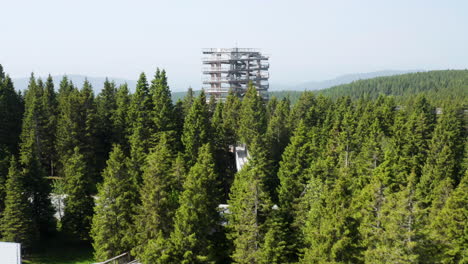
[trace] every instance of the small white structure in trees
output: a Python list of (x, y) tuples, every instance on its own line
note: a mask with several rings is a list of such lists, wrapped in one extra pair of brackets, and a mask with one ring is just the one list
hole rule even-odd
[(0, 263), (5, 264), (21, 264), (21, 244), (19, 243), (5, 242), (0, 242)]

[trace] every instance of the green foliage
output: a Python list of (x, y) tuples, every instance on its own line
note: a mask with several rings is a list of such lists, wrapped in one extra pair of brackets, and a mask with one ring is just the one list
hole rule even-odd
[(0, 222), (0, 236), (2, 241), (21, 243), (23, 248), (28, 249), (37, 238), (37, 232), (34, 228), (32, 220), (32, 215), (31, 206), (28, 200), (27, 192), (25, 190), (21, 178), (22, 178), (16, 160), (12, 157), (7, 180), (6, 185), (5, 209)]
[(266, 131), (267, 122), (266, 117), (266, 111), (264, 103), (262, 99), (253, 85), (249, 85), (249, 87), (242, 101), (242, 104), (240, 110), (239, 126), (238, 131), (239, 139), (248, 146), (255, 140), (258, 140)]
[(127, 159), (119, 146), (115, 145), (110, 155), (107, 165), (102, 174), (103, 182), (98, 188), (98, 193), (96, 201), (95, 212), (92, 221), (91, 237), (93, 238), (94, 255), (96, 260), (103, 261), (110, 258), (130, 250), (133, 239), (132, 226), (133, 221), (132, 218), (135, 213), (134, 207), (136, 196), (136, 187), (130, 176), (129, 169), (127, 165)]
[(152, 262), (154, 252), (146, 250), (156, 241), (168, 238), (173, 228), (173, 219), (175, 211), (178, 205), (177, 188), (178, 184), (172, 173), (174, 153), (164, 133), (158, 144), (147, 157), (147, 164), (144, 168), (143, 177), (143, 183), (140, 190), (141, 205), (139, 207), (135, 218), (136, 232), (135, 236), (137, 245), (133, 251), (136, 256), (144, 262)]
[(187, 164), (189, 166), (194, 165), (198, 151), (200, 147), (204, 144), (208, 142), (210, 134), (209, 117), (208, 107), (206, 103), (206, 98), (203, 91), (198, 98), (194, 101), (185, 119), (182, 137), (182, 142), (185, 149)]
[(458, 102), (466, 102), (468, 94), (468, 82), (467, 80), (468, 70), (447, 70), (443, 71), (435, 71), (412, 73), (387, 77), (381, 77), (365, 80), (361, 80), (323, 90), (319, 93), (335, 98), (342, 96), (350, 96), (355, 99), (367, 96), (371, 98), (376, 98), (380, 95), (392, 95), (398, 98), (399, 101), (405, 101), (405, 99), (417, 94), (423, 94), (435, 102), (440, 102), (444, 100), (452, 100)]
[(169, 243), (171, 244), (169, 251), (173, 256), (172, 263), (214, 263), (216, 253), (216, 246), (214, 239), (217, 227), (219, 215), (216, 209), (219, 203), (219, 196), (217, 187), (217, 176), (215, 170), (215, 166), (210, 147), (207, 143), (200, 148), (198, 159), (196, 163), (190, 170), (184, 183), (184, 190), (181, 195), (180, 200), (180, 206), (176, 212), (174, 222), (174, 230), (171, 234)]
[(68, 159), (64, 165), (64, 192), (66, 196), (64, 200), (64, 215), (62, 219), (62, 229), (76, 238), (80, 240), (88, 240), (93, 212), (94, 201), (89, 192), (90, 188), (89, 186), (90, 180), (86, 174), (86, 166), (83, 155), (80, 152), (79, 148), (75, 147), (73, 155)]
[(241, 170), (235, 176), (230, 195), (229, 208), (231, 214), (228, 219), (228, 227), (230, 231), (229, 237), (233, 242), (233, 248), (232, 258), (235, 263), (259, 263), (261, 256), (260, 246), (262, 242), (262, 238), (265, 232), (264, 223), (272, 206), (269, 196), (264, 187), (264, 182), (267, 175), (267, 165), (265, 153), (255, 141), (250, 146), (251, 157)]
[[(468, 166), (466, 135), (468, 120), (466, 97), (467, 71), (436, 71), (364, 80), (316, 92), (270, 92), (271, 100), (265, 102), (251, 85), (243, 98), (231, 91), (223, 102), (208, 101), (205, 92), (189, 90), (185, 98), (173, 105), (165, 71), (157, 69), (149, 87), (145, 75), (141, 73), (135, 92), (131, 95), (126, 85), (118, 87), (107, 80), (96, 98), (88, 80), (80, 90), (64, 76), (56, 94), (51, 76), (45, 82), (32, 76), (24, 97), (15, 91), (10, 79), (0, 67), (0, 194), (1, 230), (8, 239), (21, 240), (34, 251), (40, 249), (40, 244), (33, 243), (37, 237), (42, 244), (56, 243), (63, 236), (88, 245), (91, 197), (98, 190), (91, 230), (96, 261), (101, 261), (128, 251), (143, 263), (465, 263), (467, 254), (466, 170)], [(53, 235), (55, 224), (50, 199), (61, 199), (67, 193), (65, 212), (58, 227), (63, 231)], [(245, 167), (236, 173), (235, 146), (245, 145), (249, 153)], [(11, 155), (19, 157), (18, 164), (10, 163)], [(219, 213), (215, 208), (228, 208)]]

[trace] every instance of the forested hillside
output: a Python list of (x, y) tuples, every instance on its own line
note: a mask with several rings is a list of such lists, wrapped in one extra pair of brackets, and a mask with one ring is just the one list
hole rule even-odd
[[(106, 81), (100, 94), (94, 95), (91, 85), (85, 81), (79, 88), (65, 77), (59, 84), (31, 76), (28, 89), (22, 94), (15, 91), (10, 78), (0, 69), (0, 235), (2, 241), (21, 242), (26, 258), (35, 253), (43, 242), (61, 236), (93, 245), (95, 261), (102, 261), (127, 251), (142, 263), (448, 263), (468, 263), (468, 171), (466, 115), (468, 71), (447, 71), (411, 74), (360, 81), (326, 90), (321, 95), (303, 91), (294, 105), (287, 97), (263, 101), (251, 86), (242, 100), (230, 94), (225, 102), (216, 103), (201, 92), (197, 95), (190, 91), (182, 100), (172, 101), (165, 71), (158, 69), (151, 78), (141, 73), (134, 93), (130, 95), (128, 86)], [(244, 143), (251, 157), (241, 171), (236, 171), (235, 156), (230, 147)], [(64, 204), (63, 213), (57, 215), (51, 201)], [(220, 213), (219, 204), (228, 204), (228, 210)]]
[(445, 70), (443, 71), (435, 71), (411, 73), (387, 77), (381, 77), (365, 80), (361, 80), (323, 90), (322, 94), (335, 98), (343, 96), (349, 96), (353, 99), (364, 97), (376, 98), (380, 95), (391, 95), (395, 96), (397, 100), (405, 101), (406, 97), (410, 97), (417, 94), (423, 94), (432, 101), (436, 102), (440, 102), (448, 100), (454, 100), (458, 102), (466, 102), (468, 97), (468, 70)]

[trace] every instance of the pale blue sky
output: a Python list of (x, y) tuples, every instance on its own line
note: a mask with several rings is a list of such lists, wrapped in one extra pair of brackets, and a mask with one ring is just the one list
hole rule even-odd
[(270, 83), (300, 83), (306, 81), (329, 79), (342, 74), (384, 70), (439, 69), (459, 69), (468, 67), (468, 1), (460, 0), (414, 0), (318, 1), (216, 0), (179, 1), (119, 0), (82, 0), (78, 1), (56, 0), (0, 0), (0, 62), (12, 77), (28, 76), (32, 70), (38, 75), (51, 74), (82, 74), (92, 76), (106, 76), (135, 79), (142, 70), (151, 75), (157, 66), (167, 70), (171, 86), (177, 90), (184, 89), (190, 85), (198, 89), (201, 85), (201, 49), (208, 47), (243, 47), (261, 48), (263, 52), (271, 55)]

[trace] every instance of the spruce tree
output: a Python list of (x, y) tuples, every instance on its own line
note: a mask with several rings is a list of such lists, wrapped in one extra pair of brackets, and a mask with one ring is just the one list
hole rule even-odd
[(55, 176), (56, 172), (55, 168), (56, 168), (58, 162), (58, 158), (55, 152), (56, 134), (57, 119), (58, 105), (56, 94), (52, 77), (49, 75), (45, 84), (42, 97), (42, 108), (44, 112), (45, 122), (41, 133), (44, 138), (42, 145), (43, 150), (41, 155), (43, 158), (44, 166), (48, 175)]
[(22, 132), (21, 133), (20, 156), (19, 162), (22, 169), (23, 178), (22, 179), (28, 197), (32, 202), (32, 207), (33, 223), (36, 229), (40, 232), (41, 238), (53, 232), (54, 226), (53, 210), (50, 199), (50, 195), (51, 187), (46, 178), (46, 173), (43, 167), (42, 158), (43, 148), (43, 137), (42, 133), (45, 119), (42, 109), (41, 98), (44, 88), (37, 84), (33, 75), (31, 75), (30, 82), (26, 95), (26, 101)]
[(194, 101), (190, 110), (185, 119), (183, 133), (182, 138), (182, 142), (185, 149), (187, 164), (188, 166), (192, 166), (195, 163), (197, 154), (200, 147), (204, 144), (208, 142), (210, 135), (210, 128), (208, 108), (206, 102), (206, 98), (203, 91), (202, 91), (199, 97)]
[(142, 167), (145, 163), (146, 157), (151, 146), (151, 136), (154, 130), (152, 118), (152, 112), (153, 106), (145, 74), (141, 72), (137, 85), (135, 93), (133, 94), (129, 109), (130, 134), (129, 139), (130, 147), (131, 169), (135, 181), (140, 184), (142, 180)]
[(173, 164), (174, 154), (170, 144), (164, 133), (158, 144), (147, 157), (147, 163), (144, 167), (143, 172), (143, 182), (140, 191), (141, 204), (138, 208), (137, 215), (135, 216), (136, 232), (136, 247), (132, 252), (136, 255), (138, 259), (144, 262), (151, 262), (153, 252), (147, 250), (153, 242), (159, 239), (165, 239), (169, 236), (173, 226), (173, 217), (178, 205), (177, 196), (176, 179), (172, 177), (172, 173), (171, 169)]
[(183, 115), (185, 118), (188, 114), (191, 108), (193, 103), (195, 100), (195, 95), (193, 89), (190, 87), (189, 87), (186, 94), (183, 99), (182, 104), (183, 111)]
[(82, 240), (88, 240), (93, 212), (94, 201), (89, 192), (89, 175), (86, 174), (86, 166), (83, 155), (80, 152), (79, 148), (75, 147), (73, 155), (64, 163), (64, 180), (65, 182), (64, 191), (67, 195), (64, 200), (64, 215), (62, 219), (62, 230), (63, 230), (77, 239)]
[(127, 84), (123, 84), (117, 89), (116, 96), (116, 108), (111, 117), (112, 122), (112, 126), (114, 130), (112, 135), (116, 144), (120, 145), (124, 152), (128, 153), (129, 147), (128, 139), (130, 128), (130, 121), (128, 117), (129, 106), (130, 102), (130, 98), (128, 89)]
[(120, 146), (115, 145), (110, 155), (107, 165), (102, 174), (103, 182), (99, 185), (96, 203), (94, 210), (95, 213), (92, 220), (91, 236), (93, 240), (94, 256), (97, 261), (102, 261), (123, 253), (128, 252), (131, 248), (133, 225), (134, 206), (136, 197), (136, 189), (127, 165), (127, 159)]
[(254, 140), (258, 138), (266, 132), (266, 111), (264, 103), (262, 98), (258, 94), (256, 88), (250, 84), (244, 97), (242, 101), (240, 112), (239, 128), (238, 132), (239, 134), (239, 138), (242, 142), (248, 146)]
[(224, 131), (228, 145), (236, 145), (238, 140), (237, 131), (239, 125), (239, 121), (241, 102), (232, 90), (230, 90), (223, 108), (222, 115)]
[(462, 178), (460, 183), (451, 194), (442, 208), (432, 220), (429, 228), (430, 234), (429, 238), (435, 246), (432, 251), (429, 260), (439, 263), (467, 263), (468, 261), (468, 205), (468, 170)]
[(117, 89), (115, 83), (110, 81), (106, 78), (104, 83), (104, 87), (99, 94), (96, 99), (97, 116), (98, 124), (97, 129), (99, 144), (97, 150), (97, 155), (99, 158), (99, 167), (103, 167), (105, 162), (108, 158), (108, 155), (111, 150), (112, 146), (115, 142), (115, 138), (114, 134), (116, 133), (114, 126), (113, 117), (117, 107), (116, 98)]
[(209, 144), (205, 144), (200, 149), (197, 161), (188, 173), (187, 178), (184, 184), (184, 190), (180, 198), (180, 206), (176, 212), (174, 222), (174, 230), (171, 235), (170, 240), (171, 248), (174, 256), (173, 263), (207, 263), (214, 262), (216, 253), (215, 233), (220, 231), (217, 227), (219, 215), (217, 211), (217, 207), (219, 203), (219, 193), (217, 187), (217, 176), (215, 170), (215, 165)]
[(34, 227), (32, 220), (31, 204), (28, 200), (28, 194), (23, 185), (21, 173), (18, 167), (18, 165), (14, 157), (12, 156), (6, 185), (5, 209), (0, 220), (0, 236), (2, 241), (22, 243), (23, 249), (28, 249), (37, 238), (37, 231)]
[[(98, 130), (98, 123), (99, 121), (97, 113), (97, 108), (91, 84), (86, 79), (80, 92), (80, 113), (79, 124), (80, 132), (78, 136), (80, 150), (84, 157), (87, 168), (86, 167), (86, 172), (91, 179), (91, 183), (95, 184), (101, 181), (100, 173), (103, 168), (105, 157), (103, 157), (97, 153), (99, 142), (97, 134)], [(70, 150), (70, 155), (72, 155), (73, 150)]]
[(288, 233), (287, 240), (287, 253), (290, 258), (294, 259), (298, 252), (301, 243), (300, 239), (296, 236), (299, 232), (294, 224), (296, 221), (296, 206), (302, 194), (305, 193), (309, 178), (308, 170), (313, 158), (317, 154), (313, 147), (307, 134), (307, 129), (302, 119), (295, 131), (290, 143), (286, 148), (282, 156), (278, 173), (279, 185), (277, 189), (279, 206), (278, 218), (281, 217), (281, 221)]
[(24, 108), (21, 96), (14, 90), (13, 83), (10, 77), (7, 75), (0, 79), (0, 148), (3, 148), (11, 154), (17, 154), (18, 152), (19, 136), (21, 131), (21, 127)]
[(157, 69), (155, 76), (151, 83), (150, 89), (150, 93), (152, 97), (154, 113), (153, 118), (154, 125), (156, 133), (169, 131), (175, 129), (173, 106), (172, 102), (171, 93), (168, 84), (165, 70), (159, 71), (161, 70)]
[(386, 198), (378, 215), (378, 219), (379, 223), (382, 227), (381, 232), (374, 237), (374, 241), (369, 246), (364, 254), (366, 263), (417, 263), (419, 258), (418, 252), (419, 242), (418, 237), (420, 237), (418, 223), (418, 209), (414, 194), (416, 175), (413, 171), (408, 177), (408, 184), (399, 192), (390, 193)]
[(230, 213), (228, 221), (229, 235), (234, 247), (232, 257), (234, 263), (259, 263), (261, 256), (261, 252), (260, 247), (262, 242), (262, 238), (265, 232), (264, 223), (271, 209), (272, 205), (268, 195), (264, 187), (264, 182), (267, 175), (267, 164), (264, 150), (254, 141), (251, 145), (251, 157), (247, 163), (235, 176), (230, 195), (229, 206)]

